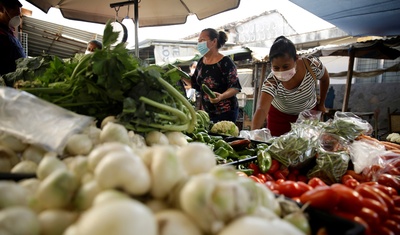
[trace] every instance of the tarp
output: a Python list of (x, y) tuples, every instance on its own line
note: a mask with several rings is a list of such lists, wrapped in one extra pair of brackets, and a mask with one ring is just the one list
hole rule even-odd
[(400, 12), (400, 0), (288, 0), (317, 16), (341, 29), (350, 35), (355, 36), (389, 36), (400, 35), (400, 22), (399, 18)]

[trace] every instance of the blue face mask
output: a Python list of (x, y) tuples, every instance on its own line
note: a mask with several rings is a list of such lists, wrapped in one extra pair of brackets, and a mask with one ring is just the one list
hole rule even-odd
[(207, 41), (202, 41), (204, 42), (199, 42), (197, 45), (197, 49), (202, 56), (206, 54), (209, 50), (209, 48), (207, 46)]

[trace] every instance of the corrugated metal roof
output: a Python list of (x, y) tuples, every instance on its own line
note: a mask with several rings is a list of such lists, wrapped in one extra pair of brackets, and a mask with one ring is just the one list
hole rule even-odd
[(96, 39), (102, 42), (102, 35), (73, 28), (37, 19), (31, 17), (23, 16), (21, 31), (27, 35), (27, 56), (38, 56), (44, 54), (55, 55), (61, 58), (68, 58), (72, 57), (77, 53), (83, 53), (85, 52), (88, 40)]

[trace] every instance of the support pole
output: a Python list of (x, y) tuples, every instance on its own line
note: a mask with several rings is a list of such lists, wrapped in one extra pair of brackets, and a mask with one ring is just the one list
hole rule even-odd
[(355, 49), (351, 47), (349, 49), (349, 61), (347, 75), (346, 86), (343, 103), (342, 110), (342, 112), (346, 112), (348, 110), (348, 106), (351, 89), (352, 81), (353, 71), (355, 56)]

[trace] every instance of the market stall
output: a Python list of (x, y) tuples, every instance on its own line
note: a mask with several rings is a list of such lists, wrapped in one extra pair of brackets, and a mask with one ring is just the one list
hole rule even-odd
[(0, 228), (9, 234), (62, 234), (169, 235), (184, 234), (231, 235), (249, 232), (256, 235), (303, 234), (398, 234), (400, 221), (400, 183), (398, 178), (400, 167), (400, 135), (394, 132), (383, 142), (370, 136), (372, 129), (371, 125), (352, 113), (338, 111), (330, 122), (321, 122), (319, 113), (303, 112), (288, 134), (272, 138), (268, 129), (249, 131), (240, 130), (235, 123), (225, 121), (211, 123), (208, 114), (202, 110), (196, 110), (173, 85), (185, 74), (174, 66), (143, 65), (122, 46), (110, 47), (117, 38), (108, 23), (104, 32), (103, 48), (90, 54), (64, 61), (51, 57), (23, 59), (25, 67), (4, 78), (15, 87), (0, 87), (0, 177)]

